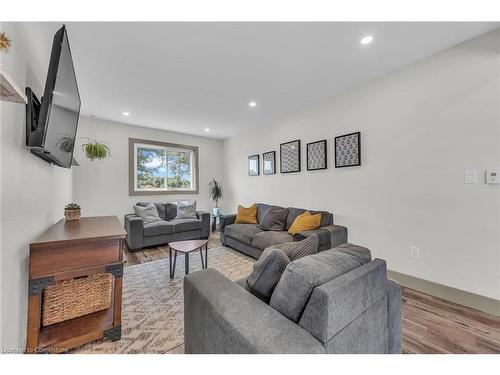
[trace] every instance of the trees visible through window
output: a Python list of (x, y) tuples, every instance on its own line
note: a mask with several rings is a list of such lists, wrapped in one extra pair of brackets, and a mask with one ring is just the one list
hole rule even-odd
[(153, 192), (163, 193), (174, 192), (188, 192), (197, 190), (196, 181), (197, 147), (185, 146), (149, 141), (139, 142), (141, 140), (135, 140), (131, 139), (131, 150), (134, 154), (133, 167), (134, 183), (132, 195), (136, 195), (141, 192), (147, 194)]

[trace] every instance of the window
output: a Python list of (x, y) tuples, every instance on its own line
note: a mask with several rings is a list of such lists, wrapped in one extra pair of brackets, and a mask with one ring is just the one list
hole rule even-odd
[(197, 173), (198, 157), (198, 148), (194, 146), (187, 146), (160, 142), (135, 139), (129, 138), (129, 175), (130, 195), (145, 195), (162, 194), (185, 193), (198, 193)]

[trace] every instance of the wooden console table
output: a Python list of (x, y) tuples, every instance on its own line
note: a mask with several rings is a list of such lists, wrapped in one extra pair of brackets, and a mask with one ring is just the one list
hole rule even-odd
[[(123, 243), (126, 233), (116, 216), (105, 216), (103, 217), (87, 217), (74, 221), (62, 219), (30, 244), (29, 273), (29, 289), (27, 339), (26, 353), (44, 352), (61, 352), (104, 337), (115, 341), (121, 338), (122, 277), (123, 273)], [(110, 309), (90, 314), (45, 327), (41, 323), (43, 289), (54, 282), (108, 272), (114, 276)]]

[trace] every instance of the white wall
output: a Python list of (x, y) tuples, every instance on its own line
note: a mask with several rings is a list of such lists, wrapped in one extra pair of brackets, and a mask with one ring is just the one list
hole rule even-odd
[[(82, 166), (74, 168), (74, 200), (82, 206), (82, 215), (88, 216), (101, 215), (117, 215), (123, 221), (124, 214), (133, 212), (133, 205), (139, 201), (151, 201), (164, 202), (184, 200), (197, 200), (197, 208), (210, 211), (213, 204), (209, 199), (207, 185), (212, 178), (219, 180), (223, 179), (222, 162), (222, 140), (199, 137), (129, 125), (95, 119), (81, 118), (78, 130), (78, 138), (75, 157)], [(128, 143), (129, 138), (137, 138), (195, 146), (199, 147), (199, 194), (169, 195), (129, 196), (129, 168)], [(80, 146), (87, 141), (83, 137), (87, 137), (107, 143), (111, 150), (111, 157), (100, 161), (91, 161), (84, 156)]]
[[(245, 204), (261, 201), (280, 205), (332, 210), (336, 223), (349, 227), (349, 241), (369, 247), (376, 256), (387, 260), (389, 269), (500, 300), (500, 185), (485, 185), (483, 172), (487, 168), (500, 168), (500, 31), (496, 30), (349, 91), (318, 107), (224, 141), (224, 154), (226, 177), (226, 190), (231, 193), (224, 202), (225, 211), (234, 211), (238, 203)], [(279, 143), (301, 138), (303, 171), (296, 174), (251, 177), (247, 176), (247, 156), (273, 150), (279, 155)], [(334, 169), (334, 136), (360, 130), (362, 134), (362, 167)], [(329, 168), (325, 171), (309, 172), (305, 170), (305, 143), (326, 138), (329, 143)], [(478, 169), (479, 183), (472, 185), (464, 184), (465, 169)], [(409, 258), (409, 248), (412, 244), (420, 247), (420, 259)]]
[[(25, 146), (25, 105), (2, 102), (0, 117), (0, 157), (1, 167), (0, 172), (1, 208), (0, 212), (1, 256), (1, 347), (5, 349), (22, 350), (25, 344), (26, 326), (29, 242), (35, 238), (62, 217), (65, 203), (71, 201), (72, 193), (72, 181), (71, 170), (52, 166), (31, 154)], [(8, 53), (1, 53), (1, 66), (17, 83), (22, 88), (29, 86), (33, 88), (39, 98), (42, 94), (48, 63), (51, 45), (45, 46), (33, 45), (32, 38), (36, 35), (30, 24), (2, 23), (2, 29), (12, 41), (12, 46)], [(34, 52), (47, 49), (44, 55)], [(54, 25), (54, 33), (58, 25)]]

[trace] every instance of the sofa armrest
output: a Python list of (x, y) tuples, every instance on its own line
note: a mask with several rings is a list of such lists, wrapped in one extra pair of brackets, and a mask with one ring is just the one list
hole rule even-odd
[(321, 227), (315, 230), (304, 231), (296, 233), (294, 237), (294, 241), (300, 241), (308, 237), (312, 234), (317, 234), (319, 238), (319, 246), (318, 251), (322, 251), (339, 246), (347, 242), (348, 238), (348, 231), (346, 227), (338, 225), (330, 225), (328, 226)]
[(237, 215), (235, 214), (228, 214), (226, 215), (222, 215), (219, 217), (220, 223), (220, 232), (224, 234), (225, 228), (228, 225), (234, 224)]
[(210, 220), (211, 216), (209, 212), (203, 211), (197, 211), (196, 213), (198, 218), (202, 221), (201, 237), (204, 239), (208, 238), (210, 234)]
[(307, 331), (291, 321), (247, 291), (236, 284), (217, 271), (211, 268), (191, 273), (184, 278), (184, 323), (185, 353), (325, 353), (323, 345)]
[(387, 280), (388, 308), (388, 318), (389, 323), (388, 330), (388, 348), (390, 354), (402, 354), (402, 342), (401, 319), (401, 311), (402, 297), (401, 286), (396, 282), (391, 280)]
[(124, 217), (124, 226), (127, 233), (126, 239), (129, 249), (139, 249), (143, 247), (143, 246), (144, 222), (142, 218), (134, 214), (126, 214)]

